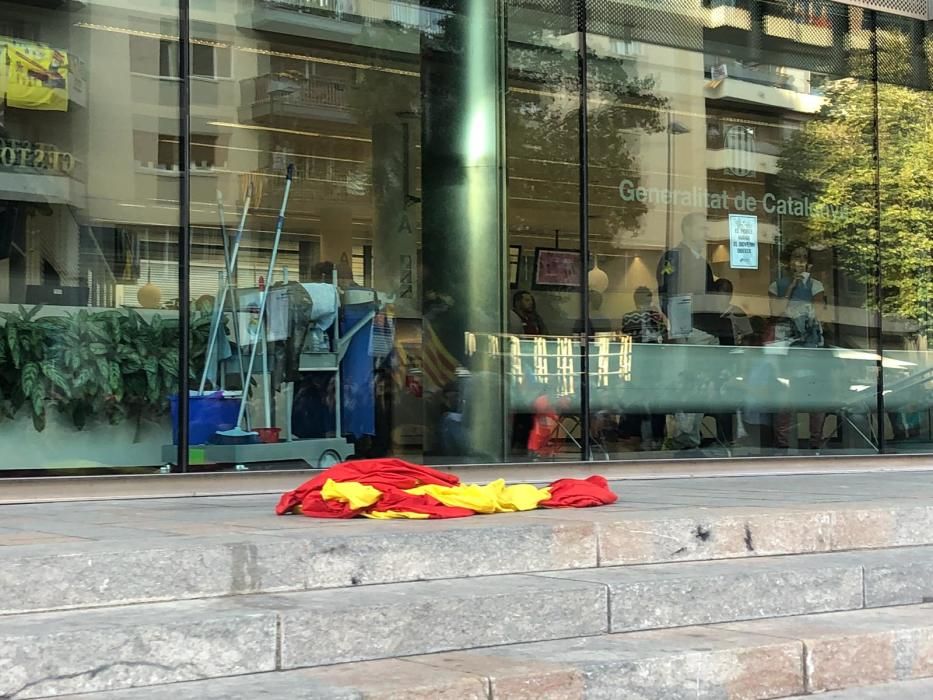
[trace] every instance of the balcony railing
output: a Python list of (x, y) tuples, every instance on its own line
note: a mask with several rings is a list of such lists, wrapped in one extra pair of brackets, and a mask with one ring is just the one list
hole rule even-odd
[(351, 83), (340, 80), (314, 77), (308, 78), (296, 78), (272, 74), (268, 74), (246, 81), (244, 88), (246, 100), (256, 104), (269, 104), (273, 111), (276, 106), (283, 106), (305, 108), (322, 108), (350, 111), (350, 97)]
[(449, 13), (444, 11), (424, 8), (417, 2), (407, 2), (403, 0), (260, 0), (263, 6), (286, 9), (338, 19), (345, 21), (365, 24), (388, 23), (432, 33), (438, 31), (443, 20)]

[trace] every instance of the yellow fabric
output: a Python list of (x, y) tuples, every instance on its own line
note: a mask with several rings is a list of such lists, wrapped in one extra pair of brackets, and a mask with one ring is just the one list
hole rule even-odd
[(371, 506), (381, 498), (382, 493), (373, 487), (356, 482), (338, 482), (328, 479), (322, 488), (321, 497), (325, 500), (334, 500), (345, 503), (355, 510)]
[(429, 515), (425, 513), (408, 512), (400, 511), (393, 511), (371, 511), (362, 513), (363, 517), (374, 519), (381, 519), (385, 520), (392, 519), (429, 519)]
[(7, 105), (23, 109), (51, 111), (67, 111), (69, 102), (69, 76), (70, 72), (67, 53), (44, 45), (30, 42), (10, 41), (6, 48), (5, 65), (1, 66), (5, 70)]
[(504, 480), (500, 479), (485, 485), (471, 484), (463, 484), (456, 486), (423, 485), (405, 492), (414, 495), (430, 495), (446, 506), (467, 508), (483, 514), (532, 510), (537, 508), (539, 503), (550, 498), (550, 492), (546, 489), (539, 489), (529, 484), (521, 484), (506, 486)]
[(530, 484), (517, 484), (510, 486), (506, 486), (501, 493), (499, 499), (500, 512), (527, 511), (537, 509), (540, 503), (551, 498), (551, 492), (546, 488), (538, 488)]
[(8, 79), (9, 75), (8, 58), (9, 52), (6, 44), (0, 44), (0, 101), (6, 100)]

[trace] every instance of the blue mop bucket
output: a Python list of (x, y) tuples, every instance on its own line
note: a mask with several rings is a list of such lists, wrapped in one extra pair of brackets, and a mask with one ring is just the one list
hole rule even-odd
[[(194, 445), (203, 445), (208, 444), (217, 432), (230, 430), (236, 427), (240, 402), (238, 398), (227, 398), (221, 390), (214, 393), (201, 395), (196, 392), (189, 394), (189, 444)], [(178, 396), (174, 395), (169, 398), (170, 402), (173, 431), (173, 444), (179, 445), (178, 426)]]

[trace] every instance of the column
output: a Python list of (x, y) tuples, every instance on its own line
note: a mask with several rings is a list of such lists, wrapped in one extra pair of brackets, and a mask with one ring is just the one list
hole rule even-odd
[[(425, 375), (453, 378), (450, 365), (468, 366), (472, 377), (462, 384), (463, 415), (462, 452), (474, 459), (500, 461), (504, 454), (504, 390), (498, 359), (491, 356), (481, 339), (475, 354), (468, 357), (464, 347), (464, 333), (496, 334), (504, 330), (506, 245), (503, 227), (503, 194), (500, 181), (502, 126), (501, 109), (505, 94), (501, 55), (503, 50), (497, 0), (424, 0), (425, 9), (444, 11), (437, 33), (425, 33), (422, 39), (422, 76), (423, 304), (425, 331)], [(440, 416), (425, 415), (429, 425), (434, 425)]]

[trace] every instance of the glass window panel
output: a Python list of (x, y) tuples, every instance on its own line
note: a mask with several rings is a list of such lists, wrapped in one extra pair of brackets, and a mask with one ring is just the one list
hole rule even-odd
[(0, 469), (74, 473), (101, 470), (138, 471), (174, 460), (169, 397), (178, 391), (178, 303), (179, 175), (166, 169), (177, 161), (179, 113), (178, 83), (162, 78), (176, 73), (168, 47), (177, 46), (178, 18), (173, 5), (156, 3), (152, 7), (90, 0), (74, 3), (0, 2), (0, 47), (3, 51), (5, 106), (0, 115), (0, 320), (0, 404), (2, 408)]
[[(629, 372), (617, 378), (596, 378), (591, 405), (614, 436), (610, 453), (614, 457), (729, 456), (875, 452), (878, 447), (878, 320), (872, 303), (877, 286), (875, 124), (869, 35), (863, 28), (863, 10), (832, 3), (697, 3), (685, 1), (654, 6), (623, 2), (596, 2), (590, 12), (590, 192), (592, 288), (603, 289), (601, 310), (629, 353)], [(609, 341), (591, 351), (591, 366), (605, 364), (617, 352)]]
[[(192, 390), (227, 390), (228, 403), (240, 405), (243, 384), (253, 382), (239, 427), (247, 437), (208, 431), (194, 441), (247, 443), (270, 439), (266, 444), (207, 445), (202, 453), (210, 464), (325, 464), (352, 454), (361, 457), (396, 456), (430, 464), (504, 459), (499, 335), (503, 329), (504, 273), (499, 261), (505, 244), (500, 206), (499, 102), (504, 98), (496, 58), (501, 37), (494, 3), (411, 2), (281, 2), (217, 0), (214, 10), (198, 10), (192, 45), (193, 74), (217, 79), (192, 82), (192, 352), (201, 362)], [(284, 205), (281, 231), (275, 228)], [(226, 257), (237, 256), (226, 272)]]
[(884, 18), (878, 26), (879, 70), (881, 81), (878, 92), (879, 152), (881, 263), (882, 282), (878, 302), (882, 319), (883, 387), (885, 418), (882, 422), (886, 451), (897, 453), (926, 453), (933, 449), (930, 398), (933, 394), (933, 357), (928, 343), (933, 316), (933, 209), (933, 190), (928, 174), (933, 168), (933, 101), (929, 88), (933, 44), (931, 24), (915, 20)]
[(579, 122), (580, 86), (575, 14), (566, 2), (509, 3), (508, 16), (508, 93), (506, 105), (510, 307), (508, 329), (500, 348), (508, 363), (510, 403), (510, 456), (513, 461), (579, 459), (582, 454), (585, 423), (580, 399), (583, 393), (581, 353), (583, 256), (580, 223), (580, 135)]

